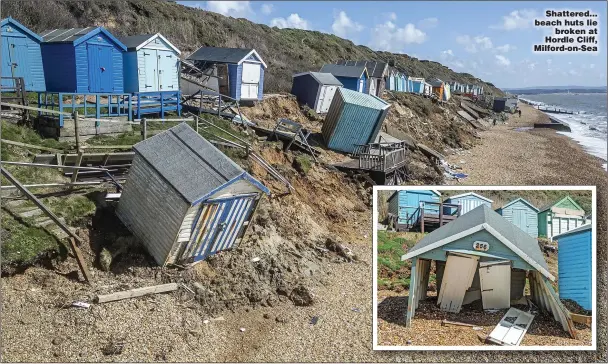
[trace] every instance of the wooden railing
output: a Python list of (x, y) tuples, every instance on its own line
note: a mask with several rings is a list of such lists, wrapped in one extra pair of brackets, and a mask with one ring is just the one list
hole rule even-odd
[(405, 142), (399, 142), (397, 143), (372, 143), (365, 145), (360, 145), (356, 146), (352, 156), (359, 158), (359, 168), (364, 170), (385, 171), (397, 167), (405, 162), (407, 155), (407, 147)]

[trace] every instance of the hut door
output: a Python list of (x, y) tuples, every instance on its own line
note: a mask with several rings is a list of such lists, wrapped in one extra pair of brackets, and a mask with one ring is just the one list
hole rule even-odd
[(88, 73), (89, 77), (89, 92), (114, 92), (112, 72), (113, 74), (113, 67), (112, 46), (97, 44), (87, 44), (88, 65), (89, 67)]
[[(12, 63), (10, 57), (10, 48), (9, 37), (2, 36), (2, 40), (1, 45), (2, 46), (1, 73), (2, 77), (12, 77)], [(10, 88), (15, 87), (13, 80), (6, 80), (2, 79), (2, 87)]]
[(8, 41), (9, 53), (11, 72), (11, 77), (22, 77), (26, 83), (26, 86), (33, 86), (32, 77), (28, 77), (29, 70), (28, 63), (27, 51), (28, 51), (26, 39), (21, 37), (5, 37)]
[(159, 90), (162, 91), (171, 91), (176, 89), (174, 82), (174, 76), (177, 71), (177, 59), (175, 55), (170, 51), (164, 51), (158, 50), (158, 68)]
[(143, 49), (142, 51), (144, 63), (144, 89), (140, 90), (142, 92), (151, 92), (159, 90), (158, 83), (159, 83), (158, 78), (159, 78), (158, 69), (159, 63), (157, 54), (157, 50), (151, 49)]
[(241, 96), (242, 99), (258, 99), (258, 94), (260, 79), (260, 65), (256, 63), (252, 63), (244, 62), (242, 65), (242, 73)]
[(220, 251), (232, 248), (240, 233), (244, 224), (249, 218), (253, 209), (256, 195), (245, 195), (223, 199), (211, 200), (201, 206), (201, 211), (198, 218), (195, 222), (191, 239), (182, 256), (182, 259), (186, 259), (191, 258), (195, 261), (203, 260), (207, 257)]
[(514, 224), (522, 230), (526, 232), (528, 232), (528, 228), (527, 215), (525, 210), (518, 209), (514, 209), (513, 212), (513, 220)]
[(481, 262), (479, 270), (483, 308), (486, 309), (502, 309), (510, 307), (511, 268), (511, 261), (505, 261)]
[(321, 94), (320, 98), (318, 102), (319, 104), (317, 112), (322, 113), (327, 113), (328, 111), (336, 91), (337, 87), (338, 86), (322, 86)]
[(376, 94), (376, 80), (374, 79), (370, 79), (370, 83), (369, 94), (375, 96)]
[(470, 255), (458, 255), (452, 254), (448, 256), (443, 275), (438, 300), (438, 304), (442, 311), (452, 312), (456, 313), (460, 311), (466, 291), (471, 287), (477, 266), (478, 257)]

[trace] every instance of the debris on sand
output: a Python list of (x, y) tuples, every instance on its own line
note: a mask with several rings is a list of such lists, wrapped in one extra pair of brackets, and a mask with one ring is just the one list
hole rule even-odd
[(336, 253), (343, 258), (350, 262), (353, 261), (357, 260), (357, 258), (355, 254), (347, 247), (342, 244), (341, 244), (332, 238), (327, 238), (326, 243), (326, 247), (328, 250)]
[(107, 356), (114, 355), (118, 355), (122, 353), (126, 344), (126, 342), (122, 339), (118, 339), (120, 340), (111, 340), (107, 345), (102, 348), (102, 353)]
[(297, 306), (311, 306), (314, 302), (314, 298), (312, 292), (307, 288), (302, 285), (299, 285), (292, 291), (289, 297), (292, 302)]

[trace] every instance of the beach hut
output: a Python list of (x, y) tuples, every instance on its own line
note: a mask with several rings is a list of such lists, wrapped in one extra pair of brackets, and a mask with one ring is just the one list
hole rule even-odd
[(569, 195), (556, 202), (548, 205), (547, 205), (539, 209), (538, 218), (538, 222), (539, 236), (551, 239), (556, 235), (564, 233), (585, 224), (585, 212)]
[(369, 77), (368, 72), (365, 66), (350, 66), (330, 64), (326, 64), (321, 68), (320, 73), (330, 73), (336, 77), (343, 85), (343, 88), (363, 93), (366, 93), (367, 85), (367, 81)]
[(5, 77), (12, 78), (23, 78), (25, 91), (44, 91), (46, 90), (40, 43), (43, 41), (41, 37), (11, 17), (9, 17), (0, 21), (2, 46), (1, 57), (1, 64), (2, 88), (8, 91), (13, 92), (16, 85), (15, 80), (5, 79)]
[(350, 90), (344, 87), (340, 87), (336, 92), (322, 127), (321, 131), (325, 142), (330, 149), (348, 153), (352, 153), (358, 145), (365, 145), (374, 141), (388, 112), (390, 104), (377, 97)]
[(449, 84), (445, 83), (444, 84), (444, 91), (442, 96), (442, 100), (446, 102), (450, 100), (451, 96), (451, 88)]
[(528, 201), (522, 198), (517, 198), (504, 205), (496, 210), (499, 214), (512, 223), (534, 238), (538, 238), (538, 209)]
[(131, 232), (141, 241), (158, 264), (162, 266), (175, 263), (184, 264), (200, 261), (213, 254), (236, 247), (248, 227), (257, 204), (264, 194), (269, 194), (269, 190), (185, 123), (181, 124), (136, 144), (133, 148), (135, 154), (126, 184), (117, 207), (117, 215)]
[(423, 94), (428, 97), (430, 97), (432, 94), (432, 85), (428, 82), (424, 81), (424, 90)]
[(424, 86), (425, 82), (424, 78), (411, 78), (412, 86), (412, 91), (413, 93), (424, 94)]
[(393, 81), (393, 89), (394, 91), (398, 91), (399, 87), (399, 73), (396, 69), (395, 71), (394, 69), (392, 77)]
[(430, 86), (431, 84), (432, 90), (432, 94), (439, 100), (443, 100), (444, 96), (444, 89), (445, 91), (444, 83), (442, 80), (438, 79), (434, 79), (429, 81)]
[(123, 54), (127, 49), (122, 43), (103, 27), (88, 27), (86, 28), (56, 29), (45, 31), (41, 34), (43, 39), (41, 46), (46, 85), (47, 91), (52, 92), (79, 93), (123, 93), (124, 89), (123, 64)]
[(462, 306), (479, 300), (484, 309), (509, 309), (512, 300), (518, 300), (523, 297), (527, 279), (530, 285), (531, 298), (538, 307), (551, 313), (561, 323), (564, 330), (571, 332), (572, 322), (565, 308), (559, 300), (550, 282), (556, 279), (550, 272), (542, 252), (536, 240), (516, 227), (484, 204), (425, 236), (402, 257), (402, 261), (411, 260), (411, 270), (406, 319), (406, 326), (410, 326), (420, 300), (426, 298), (432, 261), (435, 261), (435, 272), (438, 291), (437, 304), (442, 311), (456, 313), (460, 312)]
[(390, 91), (394, 91), (395, 89), (395, 71), (392, 69), (391, 69), (388, 74), (386, 78), (386, 86)]
[(592, 292), (593, 288), (592, 283), (592, 229), (591, 224), (586, 224), (564, 233), (554, 236), (558, 243), (558, 273), (559, 295), (561, 299), (569, 299), (574, 301), (586, 310), (592, 310)]
[(383, 91), (386, 87), (386, 83), (385, 79), (389, 72), (389, 68), (387, 63), (383, 62), (375, 61), (351, 61), (341, 60), (336, 63), (340, 65), (353, 66), (365, 66), (369, 74), (369, 77), (366, 88), (366, 93), (376, 96), (381, 96)]
[[(445, 200), (445, 203), (458, 205), (462, 206), (460, 207), (461, 215), (465, 214), (479, 206), (483, 204), (491, 208), (493, 202), (492, 200), (473, 192), (468, 192), (460, 194), (451, 196)], [(451, 212), (455, 209), (451, 208), (445, 208)]]
[(399, 75), (399, 79), (400, 91), (405, 92), (407, 92), (407, 77), (405, 73), (400, 73)]
[(124, 82), (125, 84), (124, 91), (129, 93), (144, 92), (175, 91), (179, 91), (180, 56), (181, 52), (163, 36), (159, 33), (155, 34), (139, 35), (117, 38), (127, 47), (127, 51), (123, 56)]
[(397, 190), (388, 198), (388, 211), (394, 219), (391, 224), (393, 229), (397, 231), (403, 231), (411, 228), (419, 217), (421, 204), (425, 205), (425, 212), (433, 214), (438, 214), (441, 195), (440, 191), (432, 190)]
[(186, 59), (192, 63), (201, 70), (205, 72), (210, 71), (209, 83), (204, 85), (236, 100), (250, 101), (263, 100), (264, 75), (267, 65), (255, 49), (243, 48), (201, 47)]
[(297, 99), (300, 103), (306, 105), (316, 112), (322, 114), (327, 113), (336, 92), (338, 88), (343, 86), (341, 82), (330, 73), (309, 72), (305, 72), (294, 75), (291, 92)]

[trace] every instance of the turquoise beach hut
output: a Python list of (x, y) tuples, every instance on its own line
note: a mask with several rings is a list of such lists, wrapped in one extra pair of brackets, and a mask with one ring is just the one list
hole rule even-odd
[(534, 238), (538, 238), (538, 213), (539, 211), (536, 207), (526, 200), (522, 198), (518, 198), (513, 200), (496, 210), (501, 215), (506, 219)]

